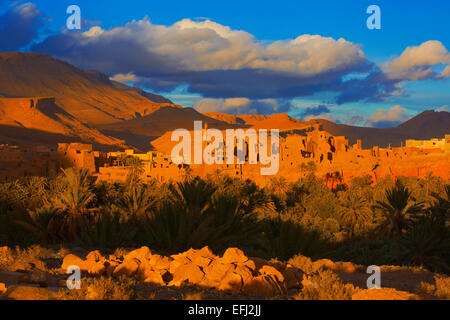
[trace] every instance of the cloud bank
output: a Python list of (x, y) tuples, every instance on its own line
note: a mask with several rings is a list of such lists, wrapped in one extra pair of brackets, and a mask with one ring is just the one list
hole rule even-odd
[[(107, 30), (97, 26), (83, 32), (66, 32), (48, 38), (32, 48), (35, 52), (48, 53), (83, 68), (100, 70), (120, 79), (124, 75), (134, 75), (136, 84), (158, 91), (169, 91), (181, 85), (188, 85), (188, 91), (198, 93), (208, 98), (236, 98), (245, 97), (253, 100), (270, 99), (287, 99), (327, 91), (336, 92), (338, 95), (356, 85), (364, 85), (363, 81), (344, 82), (343, 77), (349, 74), (369, 72), (376, 67), (367, 59), (359, 46), (344, 39), (334, 39), (317, 35), (300, 35), (298, 38), (268, 43), (258, 40), (248, 32), (232, 29), (209, 20), (203, 21), (182, 20), (170, 26), (153, 25), (148, 18), (137, 21), (133, 21), (125, 25)], [(368, 98), (364, 95), (356, 97), (347, 93), (346, 100)], [(381, 89), (372, 85), (371, 90), (364, 91), (370, 94)]]
[(285, 100), (267, 99), (251, 100), (247, 98), (235, 98), (219, 99), (207, 98), (199, 101), (195, 104), (194, 108), (201, 113), (210, 112), (215, 112), (239, 115), (250, 114), (262, 114), (281, 113), (288, 112), (292, 106), (290, 102)]
[(14, 51), (23, 48), (38, 37), (40, 27), (45, 24), (45, 20), (42, 14), (33, 3), (25, 3), (20, 5), (13, 7), (0, 16), (0, 51)]

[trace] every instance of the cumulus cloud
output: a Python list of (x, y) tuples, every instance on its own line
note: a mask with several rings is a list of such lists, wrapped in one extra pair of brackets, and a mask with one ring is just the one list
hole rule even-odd
[(247, 97), (252, 100), (290, 98), (309, 95), (322, 91), (332, 91), (339, 92), (353, 84), (344, 82), (341, 78), (350, 73), (368, 73), (374, 66), (364, 55), (359, 46), (343, 39), (336, 39), (314, 35), (301, 35), (294, 39), (268, 43), (258, 40), (251, 33), (232, 29), (209, 20), (202, 21), (182, 20), (170, 26), (152, 24), (147, 18), (107, 30), (97, 26), (84, 32), (74, 33), (67, 32), (50, 37), (32, 48), (37, 52), (48, 53), (86, 69), (98, 69), (103, 72), (113, 75), (130, 73), (136, 76), (137, 85), (142, 85), (158, 91), (170, 91), (178, 86), (187, 84), (189, 92), (199, 93), (209, 98), (232, 98)]
[(18, 50), (30, 44), (38, 35), (40, 27), (45, 24), (45, 20), (42, 14), (33, 3), (26, 3), (14, 6), (13, 2), (10, 9), (0, 16), (0, 51), (13, 51)]
[(253, 100), (246, 98), (236, 98), (220, 99), (206, 98), (197, 102), (194, 107), (198, 111), (202, 113), (209, 112), (218, 112), (238, 115), (247, 114), (261, 114), (266, 115), (276, 113), (288, 112), (292, 106), (289, 101), (273, 99), (263, 99)]
[[(385, 63), (382, 67), (384, 72), (389, 79), (408, 80), (414, 81), (419, 80), (442, 77), (449, 77), (450, 71), (448, 64), (450, 63), (450, 54), (440, 41), (431, 40), (423, 43), (419, 46), (415, 46), (407, 47), (399, 57), (389, 62)], [(440, 74), (435, 72), (432, 68), (432, 66), (443, 64), (447, 65), (446, 69)]]
[(373, 114), (369, 116), (366, 122), (366, 126), (372, 127), (381, 128), (395, 127), (409, 119), (410, 117), (407, 110), (399, 105), (396, 105), (387, 110), (385, 109), (377, 109)]
[(139, 80), (137, 76), (132, 73), (129, 73), (125, 74), (117, 74), (110, 78), (112, 80), (117, 81), (123, 83), (136, 82)]
[(85, 69), (97, 69), (111, 76), (157, 92), (169, 92), (181, 86), (186, 87), (186, 92), (200, 94), (206, 98), (221, 99), (246, 97), (252, 101), (267, 99), (283, 100), (316, 94), (321, 92), (334, 93), (334, 99), (337, 104), (359, 101), (382, 101), (391, 96), (406, 95), (402, 87), (402, 82), (434, 78), (444, 78), (450, 75), (449, 65), (439, 74), (432, 69), (439, 64), (447, 65), (449, 61), (449, 54), (440, 41), (428, 41), (416, 47), (409, 47), (397, 58), (378, 66), (367, 59), (359, 45), (345, 40), (306, 34), (300, 35), (296, 38), (270, 42), (257, 39), (246, 31), (233, 29), (207, 19), (198, 21), (185, 19), (168, 26), (154, 24), (146, 17), (110, 29), (94, 26), (84, 32), (63, 32), (49, 37), (31, 48), (36, 52), (47, 53)]
[(436, 77), (441, 78), (446, 78), (450, 77), (450, 64)]

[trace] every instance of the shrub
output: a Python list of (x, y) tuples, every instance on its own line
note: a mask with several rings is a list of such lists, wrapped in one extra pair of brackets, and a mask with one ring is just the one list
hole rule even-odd
[(299, 300), (351, 300), (352, 296), (356, 291), (355, 287), (351, 284), (344, 284), (340, 278), (334, 272), (327, 270), (319, 270), (318, 272), (309, 277), (301, 283), (304, 285), (302, 290), (295, 298)]
[(434, 296), (442, 299), (449, 300), (450, 300), (450, 277), (442, 276), (435, 276), (435, 284), (434, 284), (423, 282), (420, 284), (418, 289), (419, 293), (430, 296)]
[(102, 277), (97, 279), (96, 278), (90, 279), (85, 278), (81, 280), (81, 290), (60, 290), (58, 293), (58, 299), (65, 300), (132, 300), (137, 298), (136, 288), (137, 282), (129, 278), (122, 278), (118, 280)]

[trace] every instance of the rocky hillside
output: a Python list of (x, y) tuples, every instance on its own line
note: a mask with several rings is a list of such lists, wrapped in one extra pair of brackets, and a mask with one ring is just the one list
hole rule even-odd
[(4, 142), (12, 144), (33, 144), (37, 143), (47, 145), (53, 145), (59, 142), (68, 141), (83, 141), (92, 143), (96, 145), (104, 145), (120, 147), (124, 145), (124, 141), (111, 137), (105, 135), (96, 129), (88, 125), (83, 123), (57, 105), (54, 98), (39, 97), (41, 98), (0, 98), (0, 139)]
[(54, 97), (61, 108), (82, 122), (93, 125), (116, 122), (122, 120), (128, 120), (147, 115), (164, 106), (174, 106), (171, 101), (159, 96), (148, 94), (139, 89), (133, 88), (110, 81), (108, 76), (96, 71), (87, 71), (81, 70), (69, 64), (46, 55), (31, 53), (0, 53), (0, 94), (6, 97)]
[(256, 129), (277, 129), (281, 130), (299, 128), (303, 128), (308, 125), (298, 119), (291, 117), (285, 113), (269, 115), (270, 116), (260, 115), (232, 115), (212, 112), (203, 114), (207, 116), (227, 123), (232, 124), (255, 128)]

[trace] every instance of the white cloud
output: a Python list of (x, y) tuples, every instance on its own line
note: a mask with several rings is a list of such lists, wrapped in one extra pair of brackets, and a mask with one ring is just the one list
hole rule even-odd
[(437, 112), (447, 111), (448, 107), (448, 105), (444, 105), (440, 107), (434, 110)]
[(293, 73), (307, 76), (314, 75), (334, 70), (341, 70), (359, 64), (366, 60), (360, 47), (343, 39), (334, 40), (334, 39), (317, 35), (302, 35), (293, 40), (277, 41), (267, 45), (257, 40), (248, 32), (232, 29), (209, 20), (199, 21), (184, 19), (170, 26), (153, 25), (147, 17), (142, 20), (130, 22), (124, 26), (106, 30), (96, 26), (83, 33), (85, 41), (96, 42), (103, 42), (113, 38), (131, 40), (150, 52), (170, 57), (179, 63), (182, 68), (195, 71), (216, 70), (261, 69)]
[[(84, 69), (96, 69), (120, 79), (131, 79), (130, 73), (136, 77), (135, 84), (160, 92), (169, 92), (181, 86), (186, 86), (189, 93), (197, 93), (208, 98), (232, 98), (247, 97), (253, 101), (270, 98), (281, 100), (314, 95), (323, 92), (337, 93), (334, 99), (339, 104), (363, 100), (378, 101), (394, 95), (403, 95), (402, 81), (448, 76), (450, 71), (447, 67), (440, 75), (431, 69), (432, 65), (448, 63), (449, 54), (439, 41), (428, 41), (417, 47), (408, 47), (400, 57), (382, 65), (382, 73), (365, 56), (359, 45), (346, 40), (307, 34), (300, 35), (296, 38), (270, 42), (257, 39), (246, 31), (236, 30), (207, 19), (202, 21), (185, 19), (168, 26), (152, 24), (148, 17), (138, 21), (134, 20), (122, 26), (106, 29), (96, 26), (83, 33), (66, 33), (50, 36), (42, 42), (33, 46), (33, 51), (50, 54)], [(223, 107), (214, 106), (210, 108), (227, 108), (225, 101)]]
[(268, 114), (286, 112), (291, 108), (291, 104), (285, 101), (274, 99), (263, 99), (251, 100), (247, 98), (238, 98), (218, 99), (206, 98), (196, 102), (194, 108), (201, 113), (210, 112), (215, 112), (233, 114)]
[(450, 54), (440, 41), (431, 40), (423, 43), (419, 46), (415, 46), (407, 47), (399, 57), (389, 62), (383, 64), (382, 68), (388, 78), (392, 79), (409, 80), (419, 80), (442, 76), (448, 76), (450, 72), (449, 66), (439, 75), (430, 67), (441, 64), (446, 64), (450, 63)]
[(450, 63), (438, 76), (438, 78), (446, 78), (450, 77)]
[(117, 81), (123, 83), (135, 82), (138, 81), (138, 77), (132, 73), (129, 73), (125, 74), (117, 74), (110, 78), (112, 80)]
[(408, 113), (407, 109), (404, 108), (399, 105), (396, 105), (387, 110), (385, 109), (378, 109), (370, 116), (368, 118), (366, 122), (366, 126), (382, 128), (385, 127), (393, 127), (409, 119)]

